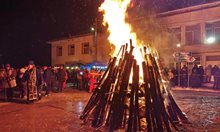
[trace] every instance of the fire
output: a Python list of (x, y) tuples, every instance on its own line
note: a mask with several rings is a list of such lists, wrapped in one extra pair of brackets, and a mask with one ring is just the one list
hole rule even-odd
[[(104, 19), (103, 21), (103, 25), (108, 26), (109, 35), (108, 39), (110, 43), (114, 45), (115, 47), (114, 54), (113, 52), (112, 56), (116, 56), (117, 53), (122, 45), (129, 43), (129, 40), (132, 39), (132, 43), (135, 48), (134, 49), (134, 55), (136, 60), (140, 67), (140, 69), (142, 69), (141, 66), (143, 59), (141, 52), (139, 51), (140, 47), (140, 43), (137, 39), (136, 33), (132, 32), (132, 29), (130, 24), (126, 22), (126, 18), (128, 17), (127, 10), (130, 4), (131, 4), (131, 0), (105, 0), (102, 4), (99, 9), (102, 13), (103, 12)], [(143, 74), (141, 70), (140, 71), (140, 76), (143, 77)]]

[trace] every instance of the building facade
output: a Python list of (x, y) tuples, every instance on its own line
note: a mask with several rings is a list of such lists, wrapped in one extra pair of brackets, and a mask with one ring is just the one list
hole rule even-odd
[[(161, 13), (156, 15), (161, 25), (167, 30), (170, 38), (162, 52), (168, 54), (172, 57), (166, 57), (170, 59), (168, 62), (175, 63), (174, 57), (171, 56), (178, 52), (188, 53), (194, 57), (195, 59), (194, 63), (204, 66), (211, 65), (220, 65), (220, 6), (220, 2), (211, 2), (213, 3), (204, 4), (175, 10)], [(93, 33), (90, 34), (86, 34), (63, 39), (50, 41), (51, 47), (51, 55), (52, 65), (81, 63), (84, 64), (94, 62), (94, 61), (108, 64), (109, 56), (110, 51), (108, 39), (105, 35), (101, 33), (97, 35)], [(183, 63), (187, 63), (184, 60)]]
[(109, 58), (108, 54), (105, 53), (107, 47), (104, 39), (104, 35), (98, 34), (100, 35), (96, 35), (92, 33), (88, 34), (85, 34), (62, 39), (49, 41), (51, 45), (51, 65), (69, 65), (82, 64), (86, 64), (94, 62), (98, 62), (103, 64), (107, 64)]
[(171, 38), (168, 44), (164, 50), (166, 52), (170, 52), (171, 55), (176, 52), (180, 52), (191, 53), (194, 58), (195, 56), (195, 63), (199, 64), (203, 66), (212, 65), (220, 65), (220, 8), (220, 2), (215, 2), (211, 3), (205, 4), (184, 8), (181, 9), (165, 12), (158, 14), (159, 19), (161, 24), (167, 29)]

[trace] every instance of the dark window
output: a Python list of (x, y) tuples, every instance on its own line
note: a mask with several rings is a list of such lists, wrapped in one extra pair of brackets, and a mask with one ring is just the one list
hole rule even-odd
[(181, 28), (179, 27), (175, 28), (173, 28), (169, 29), (169, 45), (167, 46), (171, 47), (176, 46), (176, 45), (181, 43)]
[(62, 56), (62, 46), (58, 46), (56, 49), (56, 55), (58, 56)]
[(89, 42), (85, 42), (87, 43), (82, 43), (82, 54), (89, 54)]
[(201, 44), (201, 28), (199, 24), (196, 25), (186, 26), (186, 30), (185, 34), (186, 38), (186, 44), (188, 45)]
[(220, 55), (216, 55), (214, 56), (206, 56), (206, 61), (220, 61)]
[(72, 45), (68, 45), (68, 55), (74, 55), (75, 53), (75, 45), (74, 44)]

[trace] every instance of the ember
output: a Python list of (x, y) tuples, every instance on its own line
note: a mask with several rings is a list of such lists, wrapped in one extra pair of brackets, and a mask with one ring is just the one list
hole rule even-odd
[[(170, 92), (167, 88), (164, 78), (160, 71), (157, 52), (152, 51), (150, 46), (144, 46), (140, 43), (138, 46), (135, 33), (132, 33), (129, 24), (125, 23), (125, 12), (130, 1), (131, 0), (113, 0), (115, 1), (106, 0), (101, 7), (105, 12), (104, 18), (106, 23), (108, 24), (110, 35), (109, 39), (111, 43), (115, 44), (117, 53), (114, 53), (106, 71), (102, 77), (95, 91), (91, 97), (80, 118), (85, 121), (91, 122), (92, 126), (96, 128), (107, 128), (111, 131), (122, 129), (126, 129), (126, 131), (164, 131), (162, 130), (171, 131), (174, 129), (178, 129), (175, 124), (181, 122), (187, 122), (187, 118), (183, 113), (175, 102)], [(132, 39), (129, 44), (121, 45), (121, 43), (126, 43), (129, 37)], [(114, 16), (119, 17), (119, 19), (111, 18)], [(118, 15), (114, 14), (117, 9)]]

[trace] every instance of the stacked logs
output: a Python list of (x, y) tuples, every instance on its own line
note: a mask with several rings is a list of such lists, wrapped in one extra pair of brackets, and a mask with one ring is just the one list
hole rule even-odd
[(100, 128), (104, 127), (111, 131), (120, 129), (124, 129), (127, 131), (146, 131), (150, 132), (155, 131), (166, 131), (170, 132), (174, 130), (179, 130), (176, 126), (177, 123), (187, 122), (187, 118), (180, 109), (173, 98), (169, 90), (166, 89), (166, 86), (163, 82), (163, 77), (160, 72), (157, 60), (156, 60), (154, 54), (146, 52), (146, 48), (143, 48), (143, 60), (142, 64), (143, 72), (143, 80), (141, 83), (139, 74), (140, 68), (132, 53), (134, 48), (132, 45), (132, 41), (130, 41), (130, 46), (129, 50), (127, 44), (122, 46), (117, 56), (111, 59), (109, 63), (108, 67), (106, 71), (102, 77), (96, 89), (93, 93), (84, 110), (80, 118), (86, 122), (91, 120), (92, 127), (96, 128)]

